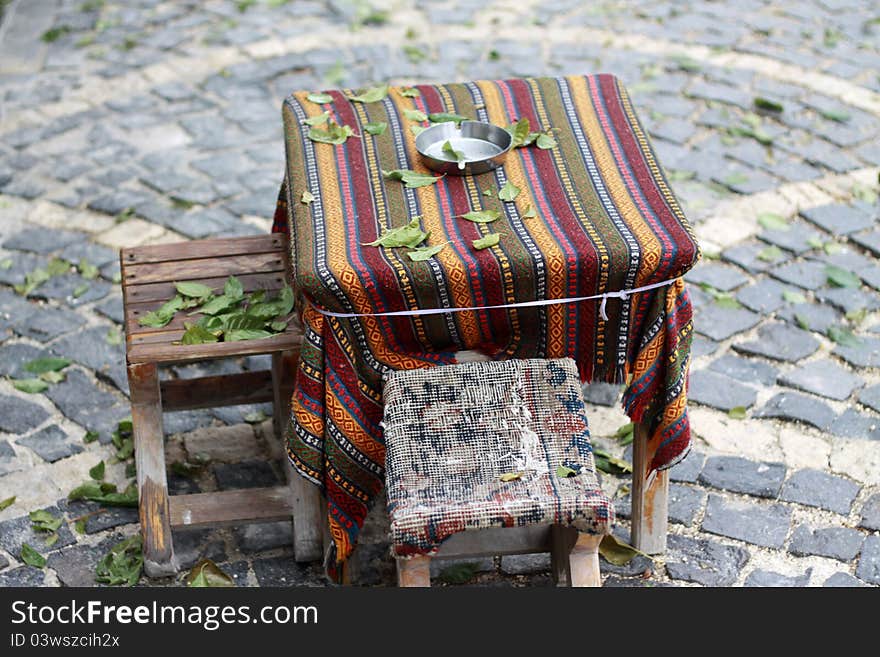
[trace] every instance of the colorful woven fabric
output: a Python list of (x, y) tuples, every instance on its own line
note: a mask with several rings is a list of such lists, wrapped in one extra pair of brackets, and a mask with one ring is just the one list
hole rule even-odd
[[(692, 312), (683, 282), (607, 303), (607, 322), (600, 316), (598, 301), (508, 310), (471, 311), (418, 317), (370, 317), (339, 319), (320, 314), (319, 310), (370, 313), (426, 308), (470, 307), (589, 295), (633, 288), (682, 276), (699, 258), (698, 246), (619, 81), (611, 75), (417, 86), (419, 97), (403, 96), (397, 88), (376, 103), (351, 102), (345, 93), (331, 90), (332, 104), (319, 105), (307, 100), (307, 92), (295, 92), (283, 104), (288, 168), (275, 228), (291, 230), (293, 273), (305, 334), (293, 401), (288, 453), (295, 467), (326, 492), (336, 562), (349, 556), (372, 500), (382, 490), (385, 450), (382, 433), (382, 377), (388, 371), (453, 363), (456, 351), (477, 349), (493, 359), (573, 357), (582, 380), (626, 383), (625, 408), (632, 418), (650, 424), (649, 452), (653, 469), (669, 466), (685, 453), (689, 443), (686, 390)], [(546, 151), (533, 146), (512, 150), (503, 168), (475, 177), (448, 176), (429, 186), (413, 189), (383, 177), (381, 170), (410, 169), (424, 172), (404, 110), (454, 113), (503, 126), (528, 117), (533, 130), (552, 129), (557, 146)], [(365, 246), (387, 229), (404, 225), (417, 216), (431, 246), (446, 243), (438, 255), (423, 262), (411, 262), (405, 250)], [(339, 146), (310, 141), (304, 120), (326, 110), (337, 123), (351, 126), (357, 135)], [(480, 209), (501, 212), (499, 221), (479, 225), (456, 217)], [(499, 245), (476, 251), (470, 242), (489, 233), (501, 234)], [(501, 202), (496, 192), (509, 181), (521, 190), (512, 203)], [(384, 134), (373, 136), (361, 128), (372, 121), (388, 124)], [(304, 191), (315, 199), (303, 203)]]
[[(397, 557), (434, 553), (445, 538), (462, 531), (541, 524), (563, 524), (591, 534), (607, 534), (614, 519), (613, 506), (596, 479), (587, 418), (575, 361), (567, 358), (475, 362), (391, 373), (384, 388), (384, 424), (386, 447), (386, 489), (391, 525), (392, 548)], [(561, 478), (556, 470), (563, 465), (575, 476)]]

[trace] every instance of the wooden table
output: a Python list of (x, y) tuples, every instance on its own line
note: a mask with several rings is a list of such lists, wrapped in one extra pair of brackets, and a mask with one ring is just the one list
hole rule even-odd
[[(381, 430), (383, 373), (391, 370), (454, 363), (461, 352), (477, 352), (488, 358), (573, 357), (584, 381), (604, 381), (625, 385), (624, 408), (638, 422), (634, 444), (633, 541), (647, 553), (663, 552), (666, 532), (667, 467), (686, 453), (690, 438), (686, 407), (686, 383), (692, 327), (690, 301), (681, 277), (699, 259), (699, 248), (620, 83), (612, 76), (597, 75), (393, 88), (375, 102), (351, 101), (351, 92), (332, 91), (321, 105), (297, 91), (284, 102), (287, 172), (276, 215), (275, 230), (291, 232), (293, 280), (303, 318), (304, 336), (294, 395), (288, 453), (295, 468), (325, 494), (336, 563), (341, 564), (354, 547), (370, 503), (382, 490), (384, 451)], [(442, 112), (505, 126), (527, 118), (532, 131), (544, 133), (541, 143), (512, 150), (502, 168), (477, 176), (448, 176), (413, 189), (381, 172), (408, 169), (427, 174), (415, 149), (413, 130), (431, 125), (419, 117)], [(408, 258), (408, 249), (367, 246), (385, 231), (414, 221), (428, 236), (423, 244), (443, 247), (423, 262)], [(330, 121), (350, 127), (355, 135), (336, 145), (310, 140), (307, 121), (326, 113)], [(497, 212), (497, 220), (481, 224), (461, 217), (469, 211)], [(498, 232), (498, 245), (476, 250), (472, 241)], [(535, 307), (532, 302), (587, 296), (592, 300)], [(651, 285), (661, 286), (630, 295), (623, 292)], [(417, 315), (432, 308), (440, 314)]]

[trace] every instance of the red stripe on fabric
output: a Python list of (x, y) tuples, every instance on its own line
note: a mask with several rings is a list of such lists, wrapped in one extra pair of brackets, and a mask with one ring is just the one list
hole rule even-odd
[[(618, 163), (618, 168), (624, 178), (632, 196), (642, 211), (644, 219), (663, 243), (662, 265), (649, 280), (660, 280), (670, 273), (673, 265), (682, 261), (683, 251), (690, 244), (693, 252), (686, 261), (693, 261), (696, 250), (690, 237), (681, 225), (678, 219), (671, 211), (656, 186), (656, 181), (644, 158), (642, 147), (637, 140), (623, 108), (615, 76), (604, 74), (589, 79), (589, 86), (595, 99), (600, 92), (605, 101), (608, 115), (597, 102), (600, 119)], [(623, 149), (623, 154), (613, 138), (615, 133)], [(645, 198), (650, 208), (645, 206)]]

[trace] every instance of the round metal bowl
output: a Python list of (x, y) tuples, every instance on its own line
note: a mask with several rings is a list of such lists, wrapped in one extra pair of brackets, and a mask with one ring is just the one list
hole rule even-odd
[[(484, 173), (495, 169), (503, 164), (512, 143), (512, 137), (504, 128), (488, 123), (473, 121), (462, 121), (459, 126), (452, 122), (438, 123), (422, 131), (416, 138), (415, 145), (426, 166), (433, 171), (451, 175), (472, 175)], [(461, 156), (449, 151), (450, 148)], [(443, 151), (448, 141), (449, 147)]]

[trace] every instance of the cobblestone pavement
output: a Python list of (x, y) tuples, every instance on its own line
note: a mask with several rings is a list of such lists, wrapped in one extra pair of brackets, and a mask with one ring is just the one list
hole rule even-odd
[[(78, 532), (74, 520), (99, 508), (94, 503), (66, 502), (67, 493), (103, 458), (108, 481), (126, 487), (126, 464), (114, 462), (113, 429), (128, 414), (116, 256), (120, 246), (266, 232), (284, 162), (279, 104), (294, 88), (356, 87), (371, 81), (411, 82), (608, 71), (625, 79), (678, 195), (697, 229), (706, 257), (691, 275), (697, 329), (691, 384), (694, 453), (672, 471), (669, 550), (653, 563), (641, 557), (622, 568), (603, 563), (606, 585), (880, 585), (880, 240), (876, 186), (880, 159), (880, 13), (875, 2), (852, 0), (594, 2), (514, 0), (387, 3), (388, 11), (371, 10), (367, 2), (304, 0), (11, 0), (0, 28), (0, 426), (0, 501), (15, 494), (17, 502), (0, 512), (0, 585), (90, 585), (97, 560), (120, 538), (137, 532), (135, 511), (119, 508), (88, 516)], [(265, 484), (280, 480), (279, 449), (257, 407), (167, 414), (168, 462), (211, 460), (191, 477), (178, 467), (169, 475), (175, 493)], [(296, 565), (291, 557), (289, 522), (178, 534), (174, 540), (185, 567), (206, 555), (243, 584), (323, 584), (319, 564)], [(546, 556), (481, 560), (474, 582), (487, 585), (547, 585), (550, 581)], [(612, 436), (626, 420), (617, 405), (618, 390), (602, 385), (587, 388), (595, 443), (623, 457), (629, 450)], [(393, 582), (381, 510), (377, 508), (359, 553), (359, 582), (370, 585)], [(74, 361), (43, 393), (22, 393), (11, 381), (29, 376), (23, 365), (46, 353)], [(27, 512), (45, 508), (66, 518), (52, 546), (33, 534)], [(604, 476), (603, 486), (616, 497), (621, 535), (628, 535), (627, 477)], [(55, 275), (23, 296), (12, 287), (47, 265)], [(21, 564), (23, 541), (48, 555), (44, 570)], [(175, 368), (168, 376), (189, 376), (230, 366)], [(147, 581), (145, 585), (177, 585), (178, 579)], [(49, 264), (59, 257), (79, 267)]]

